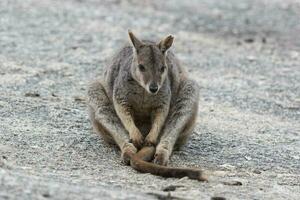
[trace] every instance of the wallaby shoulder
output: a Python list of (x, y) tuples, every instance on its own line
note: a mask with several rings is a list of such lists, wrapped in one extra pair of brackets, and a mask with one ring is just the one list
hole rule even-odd
[(130, 70), (130, 65), (132, 61), (132, 47), (128, 44), (126, 44), (120, 49), (116, 52), (110, 60), (109, 64), (105, 67), (104, 72), (104, 78), (103, 76), (105, 88), (107, 92), (109, 98), (112, 99), (112, 95), (114, 86), (116, 81), (121, 74), (120, 71), (125, 71), (125, 72)]

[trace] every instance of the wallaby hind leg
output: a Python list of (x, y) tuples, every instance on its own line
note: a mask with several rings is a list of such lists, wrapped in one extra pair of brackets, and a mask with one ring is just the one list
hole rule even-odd
[(96, 121), (95, 116), (95, 112), (90, 106), (89, 108), (89, 112), (91, 123), (92, 123), (94, 132), (96, 132), (96, 133), (101, 135), (104, 141), (109, 144), (116, 144), (110, 133), (106, 130), (105, 129), (100, 123)]
[(196, 124), (197, 112), (194, 112), (191, 117), (191, 118), (186, 125), (184, 129), (179, 135), (177, 140), (174, 146), (174, 150), (179, 150), (186, 142), (189, 137), (193, 131), (195, 127)]
[(164, 128), (162, 132), (159, 144), (157, 145), (155, 157), (154, 162), (161, 165), (167, 165), (168, 162), (174, 148), (175, 144), (179, 145), (179, 146), (183, 144), (188, 136), (192, 131), (195, 125), (198, 108), (199, 91), (197, 83), (191, 80), (185, 80), (181, 82), (178, 93), (174, 102), (172, 102), (169, 114), (166, 121)]
[(106, 92), (103, 86), (100, 82), (96, 81), (91, 84), (88, 90), (88, 102), (90, 113), (91, 121), (96, 132), (102, 135), (105, 141), (110, 143), (114, 143), (118, 145), (122, 153), (122, 158), (125, 163), (129, 165), (130, 159), (129, 155), (137, 151), (133, 144), (129, 143), (129, 135), (123, 126), (115, 111), (112, 103), (108, 97), (107, 98)]

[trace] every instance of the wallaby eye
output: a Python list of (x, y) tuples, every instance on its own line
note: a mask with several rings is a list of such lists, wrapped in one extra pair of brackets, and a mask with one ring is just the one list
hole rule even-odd
[(138, 67), (140, 71), (144, 72), (145, 71), (145, 67), (141, 64), (139, 64)]
[(162, 74), (165, 70), (167, 68), (165, 67), (167, 66), (162, 66), (160, 70)]

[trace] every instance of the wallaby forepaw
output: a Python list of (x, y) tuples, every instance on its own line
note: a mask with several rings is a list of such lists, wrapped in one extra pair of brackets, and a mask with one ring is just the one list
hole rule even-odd
[(157, 142), (157, 139), (156, 138), (152, 138), (147, 136), (145, 139), (144, 144), (144, 146), (156, 146)]
[(127, 165), (130, 165), (130, 160), (133, 154), (134, 155), (137, 151), (136, 147), (132, 144), (131, 143), (127, 143), (122, 147), (122, 151), (121, 158), (123, 163)]
[(139, 149), (143, 146), (144, 140), (143, 136), (139, 133), (140, 134), (134, 134), (134, 135), (130, 137), (130, 142), (133, 143), (134, 146), (138, 149)]
[(154, 161), (152, 161), (156, 164), (166, 166), (168, 164), (169, 158), (169, 154), (168, 150), (161, 150), (157, 152), (156, 153), (154, 157)]

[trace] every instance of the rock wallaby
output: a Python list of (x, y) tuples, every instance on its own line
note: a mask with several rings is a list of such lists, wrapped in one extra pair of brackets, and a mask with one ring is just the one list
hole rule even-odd
[(198, 107), (199, 92), (197, 83), (189, 78), (185, 70), (179, 63), (176, 57), (169, 49), (172, 45), (174, 39), (172, 35), (168, 36), (157, 43), (150, 41), (140, 40), (130, 31), (128, 31), (131, 44), (124, 46), (113, 58), (111, 63), (106, 69), (102, 78), (90, 84), (88, 91), (88, 102), (90, 113), (90, 118), (95, 131), (100, 134), (106, 142), (115, 144), (120, 148), (122, 155), (122, 160), (138, 171), (166, 177), (182, 177), (186, 176), (192, 179), (196, 179), (202, 181), (206, 180), (201, 170), (197, 169), (181, 168), (175, 168), (166, 166), (174, 148), (180, 147), (186, 140), (194, 128)]

